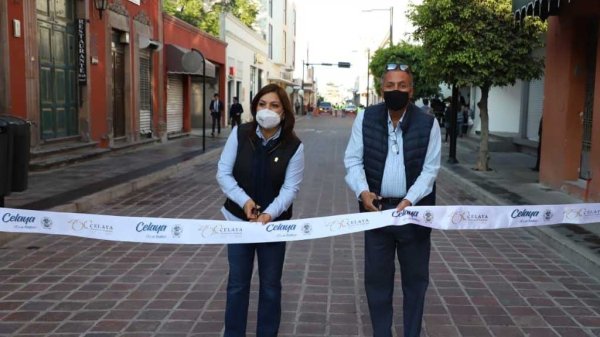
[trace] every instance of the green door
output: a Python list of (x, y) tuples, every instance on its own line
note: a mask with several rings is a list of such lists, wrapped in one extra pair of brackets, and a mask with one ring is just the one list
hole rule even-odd
[(73, 0), (36, 0), (37, 10), (39, 59), (40, 73), (40, 115), (41, 137), (44, 140), (78, 135), (76, 67), (75, 66), (75, 39), (74, 4)]

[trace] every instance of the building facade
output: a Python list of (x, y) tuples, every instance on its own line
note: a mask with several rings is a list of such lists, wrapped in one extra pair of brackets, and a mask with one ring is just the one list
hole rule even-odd
[(257, 24), (262, 35), (267, 42), (267, 54), (266, 75), (268, 83), (276, 83), (285, 88), (290, 94), (294, 91), (293, 73), (295, 65), (296, 13), (294, 2), (287, 0), (261, 0), (261, 7)]
[(544, 85), (543, 115), (541, 145), (540, 182), (553, 187), (568, 191), (585, 200), (600, 200), (600, 84), (600, 46), (599, 42), (600, 30), (600, 1), (574, 0), (513, 0), (513, 6), (517, 20), (529, 15), (535, 15), (548, 20)]
[(242, 121), (249, 121), (252, 119), (250, 111), (251, 102), (254, 96), (266, 82), (267, 53), (268, 47), (267, 42), (260, 33), (250, 28), (230, 13), (224, 13), (221, 19), (222, 38), (227, 42), (227, 93), (226, 102), (231, 106), (233, 97), (237, 97), (244, 110), (242, 117)]
[(106, 10), (99, 11), (91, 0), (78, 1), (60, 0), (37, 0), (33, 1), (3, 2), (0, 8), (3, 45), (0, 51), (2, 60), (2, 110), (10, 114), (30, 121), (32, 152), (41, 151), (58, 143), (96, 143), (102, 147), (116, 147), (140, 141), (155, 134), (161, 97), (159, 87), (159, 73), (151, 69), (161, 69), (161, 57), (155, 52), (161, 48), (160, 37), (161, 24), (160, 9), (155, 2), (125, 1), (113, 0)]
[[(200, 130), (211, 125), (212, 120), (208, 110), (208, 105), (215, 93), (219, 94), (222, 102), (225, 95), (225, 81), (226, 43), (177, 18), (163, 14), (164, 28), (164, 54), (165, 62), (164, 93), (166, 97), (163, 108), (166, 118), (162, 121), (167, 139), (187, 134), (193, 129)], [(226, 121), (227, 106), (225, 106), (225, 113), (221, 115), (221, 124), (224, 125)], [(206, 65), (201, 61), (206, 58)]]

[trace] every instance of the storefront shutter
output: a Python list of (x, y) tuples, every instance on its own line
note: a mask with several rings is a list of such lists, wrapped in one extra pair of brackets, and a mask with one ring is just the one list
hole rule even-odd
[(152, 117), (152, 99), (151, 76), (152, 71), (151, 66), (151, 51), (144, 49), (140, 51), (140, 97), (139, 126), (140, 134), (148, 135), (152, 133), (151, 123)]
[(183, 127), (183, 80), (181, 75), (168, 75), (167, 108), (167, 133), (181, 132)]

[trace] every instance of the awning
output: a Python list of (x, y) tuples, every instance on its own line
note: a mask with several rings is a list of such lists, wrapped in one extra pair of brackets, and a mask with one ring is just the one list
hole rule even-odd
[(537, 16), (544, 20), (553, 15), (558, 15), (561, 8), (570, 3), (577, 0), (512, 0), (514, 16), (516, 20), (523, 20), (527, 16)]
[[(202, 76), (203, 72), (202, 55), (197, 51), (188, 49), (172, 44), (166, 44), (166, 54), (167, 72), (175, 74), (198, 75)], [(214, 78), (216, 73), (216, 66), (206, 59), (206, 77), (210, 77)]]
[(140, 34), (139, 39), (139, 49), (145, 49), (147, 48), (154, 51), (159, 51), (161, 50), (163, 46), (161, 42), (159, 41), (154, 40), (146, 36)]

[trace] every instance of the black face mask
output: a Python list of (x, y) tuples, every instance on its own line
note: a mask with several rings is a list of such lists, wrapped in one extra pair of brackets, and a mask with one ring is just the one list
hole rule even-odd
[(394, 111), (398, 111), (403, 109), (407, 106), (409, 99), (409, 93), (407, 92), (396, 90), (390, 91), (384, 91), (384, 99), (386, 107), (390, 110)]

